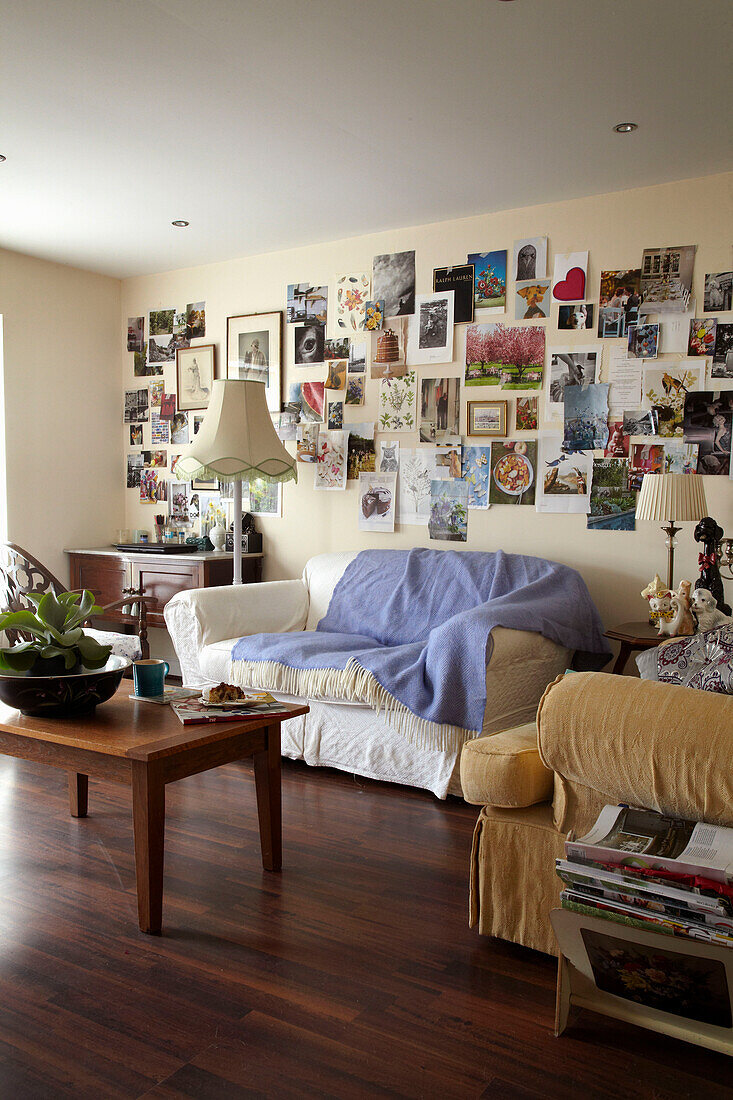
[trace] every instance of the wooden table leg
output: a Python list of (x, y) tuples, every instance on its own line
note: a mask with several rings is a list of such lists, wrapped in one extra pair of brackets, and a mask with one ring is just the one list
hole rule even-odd
[(162, 922), (165, 808), (165, 785), (156, 767), (144, 762), (132, 761), (132, 787), (133, 817), (139, 925), (141, 931), (150, 934), (160, 934)]
[(612, 671), (612, 674), (619, 674), (623, 673), (625, 666), (632, 651), (632, 646), (627, 642), (620, 642), (620, 650)]
[(73, 817), (82, 818), (87, 816), (88, 808), (88, 775), (80, 773), (68, 772), (68, 779), (70, 812)]
[(273, 724), (266, 729), (267, 749), (253, 755), (262, 858), (263, 866), (266, 870), (277, 871), (282, 867), (281, 764), (280, 724)]

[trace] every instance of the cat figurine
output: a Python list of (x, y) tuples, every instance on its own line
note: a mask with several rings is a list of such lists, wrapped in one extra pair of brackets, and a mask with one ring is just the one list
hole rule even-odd
[(398, 444), (395, 443), (390, 445), (382, 444), (380, 472), (398, 472), (398, 460), (396, 454)]

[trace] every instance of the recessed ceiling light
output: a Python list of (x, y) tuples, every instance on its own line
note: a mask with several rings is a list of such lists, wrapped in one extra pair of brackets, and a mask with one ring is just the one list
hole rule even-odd
[(638, 124), (631, 122), (624, 122), (618, 124), (613, 127), (613, 130), (618, 133), (627, 133), (632, 132), (638, 129)]
[(0, 162), (3, 162), (7, 160), (6, 156), (2, 154), (0, 154)]
[(176, 219), (178, 220), (173, 220), (171, 224), (176, 227), (185, 227), (189, 226), (189, 222), (185, 220), (181, 219)]

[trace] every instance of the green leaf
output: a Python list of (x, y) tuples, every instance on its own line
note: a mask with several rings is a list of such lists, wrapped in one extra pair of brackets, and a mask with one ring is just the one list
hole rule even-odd
[(57, 630), (62, 630), (66, 617), (66, 609), (59, 602), (53, 593), (47, 593), (40, 601), (38, 605), (38, 616), (44, 624), (52, 627)]
[[(77, 644), (77, 648), (82, 657), (84, 663), (86, 667), (99, 667), (105, 663), (111, 652), (112, 647), (108, 645), (103, 645), (93, 638), (84, 634), (79, 640)], [(98, 664), (93, 664), (89, 662), (98, 662)]]
[(66, 592), (59, 594), (58, 599), (60, 603), (67, 604), (77, 604), (81, 598), (81, 594), (77, 592)]
[(22, 610), (24, 611), (8, 612), (0, 615), (0, 630), (9, 628), (33, 630), (42, 632), (44, 629), (44, 625), (34, 613), (29, 610)]
[(79, 612), (82, 613), (84, 619), (89, 617), (95, 607), (95, 599), (93, 594), (91, 591), (84, 589), (79, 606)]
[(35, 662), (38, 656), (38, 648), (35, 643), (27, 642), (11, 648), (0, 650), (0, 667), (8, 671), (17, 672), (27, 671)]
[(79, 641), (84, 635), (83, 630), (79, 627), (57, 634), (55, 639), (60, 646), (65, 647), (69, 647), (76, 646)]

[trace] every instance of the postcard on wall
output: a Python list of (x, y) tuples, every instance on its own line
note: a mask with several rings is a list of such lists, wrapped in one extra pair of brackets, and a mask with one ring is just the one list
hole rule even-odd
[(397, 433), (414, 431), (416, 427), (417, 407), (417, 388), (416, 371), (410, 370), (402, 378), (388, 378), (384, 377), (380, 380), (379, 403), (379, 427), (381, 431)]
[(170, 440), (171, 444), (181, 446), (190, 444), (188, 413), (184, 412), (177, 412), (172, 419), (170, 423)]
[(622, 430), (624, 435), (630, 436), (657, 435), (657, 420), (655, 410), (635, 409), (623, 411)]
[(345, 401), (346, 405), (356, 406), (360, 406), (364, 404), (365, 390), (365, 375), (347, 373), (346, 382), (346, 390)]
[(162, 444), (168, 444), (170, 440), (169, 422), (160, 418), (161, 417), (154, 411), (151, 416), (151, 445)]
[(581, 303), (574, 305), (560, 305), (558, 311), (558, 329), (563, 330), (577, 330), (594, 329), (594, 305), (590, 303)]
[(643, 373), (643, 400), (654, 414), (656, 434), (664, 438), (683, 437), (683, 419), (686, 395), (691, 392), (700, 390), (705, 383), (705, 367), (690, 361), (670, 361), (666, 367), (645, 367)]
[(314, 286), (307, 283), (289, 284), (287, 288), (286, 311), (286, 319), (288, 323), (303, 325), (311, 322), (324, 326), (327, 319), (328, 287), (324, 286)]
[(733, 310), (733, 271), (710, 273), (705, 274), (704, 299), (703, 312), (727, 312)]
[(323, 431), (319, 433), (317, 447), (317, 459), (315, 473), (314, 488), (322, 490), (345, 490), (346, 485), (348, 431)]
[(342, 400), (334, 401), (328, 403), (327, 414), (327, 427), (329, 431), (335, 430), (339, 430), (343, 428), (343, 412), (344, 404)]
[(489, 252), (468, 254), (467, 263), (474, 266), (474, 309), (484, 311), (484, 315), (504, 313), (506, 309), (507, 265), (507, 250), (497, 250)]
[(150, 366), (147, 361), (147, 342), (143, 342), (141, 350), (135, 351), (133, 356), (134, 372), (135, 377), (142, 377), (156, 375), (162, 375), (163, 369), (161, 365)]
[(150, 407), (160, 409), (162, 399), (164, 392), (164, 380), (157, 380), (149, 383), (148, 387), (150, 396)]
[(538, 427), (539, 411), (539, 399), (536, 395), (526, 397), (518, 397), (516, 403), (516, 431), (537, 431)]
[(328, 361), (328, 374), (325, 384), (325, 388), (329, 390), (342, 390), (345, 388), (348, 359), (341, 359)]
[(124, 418), (124, 423), (141, 422), (147, 422), (149, 419), (149, 394), (147, 388), (136, 390), (126, 390), (125, 395)]
[(162, 393), (158, 407), (159, 411), (159, 415), (162, 420), (172, 420), (176, 412), (176, 397), (175, 393), (169, 394)]
[(608, 441), (608, 384), (598, 383), (590, 385), (566, 387), (564, 395), (564, 446), (566, 451), (571, 452), (600, 449), (605, 449)]
[(137, 452), (135, 453), (128, 453), (127, 458), (127, 465), (126, 488), (139, 488), (141, 475), (144, 466), (144, 452)]
[(590, 512), (587, 517), (587, 528), (591, 530), (604, 530), (635, 531), (636, 493), (628, 488), (628, 463), (627, 459), (601, 458), (594, 458), (590, 499)]
[(514, 316), (516, 320), (543, 320), (548, 318), (550, 304), (550, 280), (537, 279), (515, 283), (515, 309)]
[(415, 312), (415, 291), (416, 287), (415, 266), (415, 252), (412, 250), (399, 253), (387, 254), (375, 256), (373, 262), (372, 293), (373, 299), (383, 299), (385, 303), (385, 318), (410, 315)]
[(659, 321), (659, 332), (658, 353), (690, 354), (688, 350), (690, 330), (690, 325), (694, 318), (695, 308), (695, 303), (693, 299), (690, 304), (692, 308), (685, 312), (679, 313), (670, 313), (662, 316)]
[(385, 312), (385, 302), (383, 298), (378, 300), (368, 300), (365, 308), (364, 331), (380, 331), (383, 327)]
[(297, 430), (296, 457), (298, 462), (315, 463), (317, 454), (317, 444), (320, 427), (319, 423), (314, 422), (306, 423), (299, 424)]
[(426, 525), (429, 519), (431, 495), (431, 480), (443, 476), (436, 471), (436, 456), (432, 448), (422, 448), (414, 449), (399, 447), (398, 502), (397, 522), (401, 524)]
[(204, 418), (203, 414), (199, 414), (193, 413), (193, 435), (196, 435), (200, 429), (203, 422)]
[(646, 473), (657, 474), (664, 472), (664, 445), (651, 443), (632, 443), (630, 447), (628, 485), (630, 490), (637, 491), (641, 490), (643, 478)]
[(292, 409), (286, 408), (279, 414), (279, 418), (277, 422), (277, 432), (278, 436), (281, 441), (292, 441), (296, 440), (299, 421), (299, 413)]
[(696, 245), (645, 249), (642, 256), (641, 281), (642, 302), (640, 308), (641, 314), (671, 312), (683, 312), (687, 310), (692, 288), (693, 269)]
[(140, 503), (153, 504), (165, 501), (167, 500), (167, 481), (159, 479), (156, 469), (143, 469), (140, 478)]
[(382, 473), (398, 473), (399, 469), (399, 458), (400, 444), (398, 440), (380, 440), (377, 463), (377, 470)]
[(335, 307), (332, 311), (331, 316), (334, 333), (354, 333), (363, 330), (366, 304), (370, 296), (371, 279), (369, 274), (364, 272), (339, 274), (335, 279), (334, 294)]
[(396, 513), (396, 473), (392, 472), (382, 473), (364, 472), (359, 474), (358, 501), (358, 526), (361, 531), (393, 533)]
[(733, 410), (733, 390), (721, 391), (699, 391), (688, 394), (685, 399), (683, 429), (684, 442), (699, 445), (697, 473), (707, 475), (728, 475), (731, 470), (731, 453)]
[(129, 424), (129, 441), (131, 446), (143, 446), (143, 424)]
[(350, 348), (350, 339), (346, 336), (339, 336), (335, 338), (326, 338), (324, 342), (324, 360), (327, 362), (335, 360), (348, 359)]
[(533, 237), (515, 241), (513, 247), (513, 276), (516, 281), (533, 280), (547, 277), (547, 237)]
[(464, 446), (462, 452), (461, 476), (468, 486), (468, 500), (467, 505), (469, 509), (480, 509), (484, 510), (490, 508), (489, 494), (491, 471), (491, 444), (483, 446)]
[(590, 490), (593, 455), (583, 453), (567, 454), (563, 446), (563, 437), (561, 432), (547, 432), (540, 435), (536, 505), (536, 511), (544, 513), (587, 514), (590, 508)]
[(290, 391), (292, 397), (295, 392), (295, 386), (299, 386), (300, 392), (301, 420), (322, 422), (324, 418), (325, 387), (323, 382), (304, 382), (291, 384)]
[(652, 359), (657, 358), (659, 337), (659, 324), (655, 323), (651, 324), (637, 323), (628, 326), (627, 331), (628, 357), (632, 359)]
[(614, 420), (609, 418), (609, 439), (604, 452), (604, 457), (623, 457), (628, 458), (630, 441), (628, 435), (625, 434), (623, 428), (623, 420)]
[(733, 324), (725, 323), (719, 323), (717, 327), (711, 372), (712, 378), (733, 379)]
[(144, 343), (144, 317), (128, 317), (127, 342), (127, 348), (128, 352), (142, 352)]
[(144, 466), (150, 468), (164, 468), (167, 464), (167, 451), (164, 449), (156, 449), (143, 452), (145, 459)]
[(490, 504), (534, 505), (536, 486), (537, 440), (522, 440), (520, 441), (493, 441), (491, 445), (491, 471), (489, 495)]
[(637, 322), (642, 299), (641, 288), (641, 269), (629, 269), (605, 270), (601, 272), (599, 295), (598, 328), (598, 336), (602, 338), (616, 338), (625, 336), (627, 325)]
[(716, 332), (717, 324), (716, 318), (693, 318), (690, 322), (687, 354), (693, 356), (704, 356), (713, 355), (715, 347)]
[(414, 315), (409, 319), (407, 356), (410, 366), (438, 363), (450, 363), (453, 357), (454, 311), (454, 291), (449, 291), (433, 294), (421, 294), (416, 296)]
[(449, 267), (435, 268), (433, 272), (433, 291), (437, 294), (453, 291), (454, 296), (454, 323), (457, 324), (474, 321), (474, 285), (475, 269), (472, 263), (467, 264)]
[(322, 364), (325, 360), (325, 329), (319, 324), (305, 324), (294, 328), (294, 362), (296, 366), (313, 366)]
[(429, 538), (444, 541), (467, 542), (469, 486), (462, 479), (448, 480), (432, 479), (431, 483), (430, 510), (428, 522)]
[(173, 329), (175, 309), (172, 308), (149, 312), (149, 336), (169, 336), (173, 335)]
[(547, 414), (549, 418), (561, 418), (563, 414), (565, 388), (569, 386), (580, 386), (595, 383), (598, 377), (600, 364), (600, 347), (586, 347), (555, 349), (550, 349), (550, 369), (548, 375), (547, 398)]
[(408, 372), (407, 357), (408, 332), (410, 317), (398, 317), (390, 320), (389, 327), (380, 333), (375, 333), (372, 339), (371, 368), (371, 378), (391, 378), (402, 377)]
[(190, 523), (189, 510), (188, 484), (172, 482), (170, 486), (169, 501), (169, 513), (172, 523)]
[(460, 378), (422, 378), (421, 385), (420, 416), (419, 426), (420, 441), (427, 443), (460, 443)]
[[(151, 335), (148, 342), (148, 366), (161, 366), (163, 363), (175, 361), (175, 355), (178, 344), (176, 342), (178, 338), (171, 336), (155, 336)], [(150, 373), (162, 374), (162, 366), (160, 370), (150, 371)]]
[(351, 338), (348, 353), (348, 371), (352, 374), (364, 374), (366, 366), (366, 341), (362, 339), (357, 339)]
[(348, 424), (347, 463), (347, 480), (357, 480), (361, 472), (376, 472), (376, 452), (374, 438), (375, 428), (374, 421)]
[(204, 300), (198, 302), (188, 303), (186, 307), (186, 335), (189, 339), (199, 339), (205, 337), (206, 333), (206, 304)]
[(542, 384), (543, 367), (545, 350), (545, 329), (539, 326), (507, 326), (501, 323), (482, 325), (469, 325), (466, 334), (466, 361), (465, 382), (466, 386), (490, 386), (501, 385), (506, 389), (539, 389)]
[(555, 301), (566, 303), (581, 302), (585, 299), (588, 261), (588, 250), (579, 252), (560, 253), (555, 256), (554, 263), (553, 286), (552, 296)]
[(696, 473), (698, 461), (698, 444), (687, 444), (681, 441), (673, 440), (667, 440), (664, 444), (664, 472), (681, 474)]
[(460, 443), (442, 445), (429, 445), (435, 454), (436, 476), (452, 478), (461, 478), (462, 447)]
[(628, 359), (624, 351), (619, 350), (612, 352), (606, 373), (606, 379), (609, 384), (609, 408), (612, 414), (623, 414), (624, 410), (638, 408), (641, 403), (642, 364), (635, 360)]

